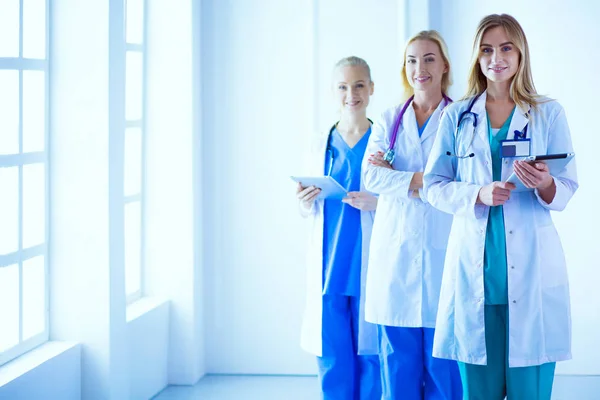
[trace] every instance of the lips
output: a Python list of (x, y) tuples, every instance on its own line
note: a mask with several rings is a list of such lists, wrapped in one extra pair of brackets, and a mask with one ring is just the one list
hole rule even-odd
[(359, 101), (354, 101), (350, 102), (346, 102), (346, 105), (351, 106), (355, 106), (359, 104), (361, 102)]
[(495, 73), (500, 73), (508, 69), (508, 67), (492, 67), (488, 69)]
[(418, 77), (414, 79), (416, 80), (414, 81), (421, 83), (425, 82), (431, 78), (427, 77)]

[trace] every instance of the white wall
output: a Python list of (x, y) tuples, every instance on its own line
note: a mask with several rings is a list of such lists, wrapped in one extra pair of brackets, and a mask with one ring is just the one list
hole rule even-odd
[(45, 399), (78, 400), (82, 398), (82, 391), (81, 346), (76, 344), (64, 342), (54, 342), (45, 344), (3, 366), (0, 372), (0, 399), (13, 399), (18, 400)]
[(593, 114), (591, 93), (600, 92), (600, 84), (594, 69), (598, 61), (600, 5), (584, 1), (505, 1), (500, 5), (493, 1), (392, 0), (376, 2), (331, 0), (326, 2), (249, 2), (212, 0), (203, 3), (203, 148), (205, 220), (205, 248), (207, 311), (207, 371), (235, 373), (314, 373), (313, 361), (299, 350), (298, 339), (304, 295), (304, 226), (295, 216), (294, 188), (287, 176), (298, 170), (306, 140), (314, 128), (325, 130), (335, 121), (335, 105), (331, 102), (329, 82), (332, 63), (351, 53), (365, 58), (371, 65), (376, 90), (368, 114), (374, 119), (384, 109), (398, 102), (401, 53), (406, 38), (421, 29), (440, 29), (450, 47), (455, 83), (449, 94), (456, 99), (463, 95), (475, 26), (483, 15), (494, 12), (512, 13), (524, 25), (530, 43), (534, 76), (538, 91), (558, 99), (565, 107), (572, 131), (578, 162), (581, 188), (566, 211), (554, 216), (567, 254), (572, 285), (574, 361), (559, 364), (559, 374), (600, 374), (600, 350), (594, 347), (594, 334), (600, 326), (600, 292), (594, 289), (599, 276), (600, 247), (588, 244), (600, 214), (590, 213), (600, 190), (593, 184), (594, 160), (599, 138), (584, 118)]
[(204, 2), (202, 13), (203, 124), (204, 238), (206, 281), (205, 287), (207, 372), (227, 373), (312, 373), (312, 360), (299, 350), (300, 315), (304, 298), (302, 252), (296, 243), (303, 238), (298, 232), (300, 224), (286, 222), (296, 211), (291, 200), (294, 188), (288, 176), (289, 163), (298, 163), (295, 150), (303, 145), (303, 136), (312, 131), (312, 10), (309, 2), (249, 2), (212, 0)]
[(171, 384), (194, 384), (204, 373), (204, 346), (202, 334), (202, 267), (198, 262), (197, 252), (201, 249), (195, 236), (195, 213), (197, 209), (194, 196), (196, 133), (194, 129), (195, 116), (193, 90), (193, 23), (194, 2), (188, 0), (179, 2), (163, 1), (148, 2), (148, 45), (146, 135), (145, 216), (145, 250), (144, 295), (161, 297), (170, 299), (168, 379)]
[(438, 14), (434, 19), (449, 45), (455, 73), (454, 93), (461, 95), (465, 89), (466, 73), (470, 59), (473, 35), (480, 19), (490, 13), (508, 13), (517, 18), (522, 25), (528, 38), (532, 61), (533, 76), (538, 92), (557, 99), (565, 108), (570, 127), (577, 159), (580, 188), (565, 211), (553, 214), (567, 257), (571, 287), (573, 330), (573, 361), (558, 363), (557, 374), (591, 374), (600, 375), (600, 349), (597, 345), (600, 322), (600, 292), (597, 287), (600, 277), (600, 246), (594, 244), (595, 233), (600, 225), (600, 213), (595, 211), (600, 193), (600, 188), (597, 184), (597, 151), (600, 147), (600, 136), (595, 124), (589, 120), (597, 115), (595, 94), (600, 93), (600, 83), (596, 69), (600, 62), (600, 54), (597, 50), (600, 46), (600, 3), (582, 0), (570, 1), (531, 1), (507, 0), (501, 3), (490, 1), (455, 0), (451, 2), (439, 2)]
[(368, 113), (375, 120), (384, 109), (394, 104), (399, 95), (399, 28), (397, 22), (403, 11), (396, 1), (370, 2), (364, 0), (297, 2), (254, 2), (214, 0), (203, 2), (203, 110), (204, 221), (207, 311), (207, 372), (225, 373), (311, 374), (316, 372), (314, 358), (300, 350), (299, 340), (305, 288), (304, 245), (307, 239), (305, 226), (297, 214), (294, 185), (289, 176), (299, 172), (308, 141), (315, 129), (326, 130), (337, 120), (330, 89), (331, 70), (335, 62), (344, 56), (355, 55), (363, 57), (370, 63), (376, 87)]
[(144, 298), (127, 308), (127, 336), (128, 343), (127, 354), (129, 377), (129, 400), (145, 400), (151, 398), (168, 385), (169, 317), (169, 302), (157, 301), (148, 298)]

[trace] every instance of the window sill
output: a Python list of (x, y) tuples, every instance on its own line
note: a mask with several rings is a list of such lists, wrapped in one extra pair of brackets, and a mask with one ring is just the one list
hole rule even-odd
[(0, 367), (0, 388), (10, 383), (48, 361), (66, 352), (79, 346), (79, 344), (74, 342), (53, 341), (49, 341), (20, 356), (8, 363)]
[(143, 297), (138, 300), (134, 302), (127, 306), (126, 311), (126, 320), (128, 323), (133, 321), (150, 312), (168, 303), (167, 299), (156, 297)]

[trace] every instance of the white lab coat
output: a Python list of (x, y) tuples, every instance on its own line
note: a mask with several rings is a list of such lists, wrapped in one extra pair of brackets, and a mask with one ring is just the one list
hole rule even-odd
[(421, 137), (419, 137), (415, 113), (412, 105), (407, 108), (398, 132), (395, 148), (394, 170), (368, 164), (369, 155), (381, 151), (385, 153), (389, 146), (394, 123), (403, 105), (387, 109), (374, 127), (368, 144), (363, 163), (363, 181), (367, 190), (379, 194), (378, 208), (374, 223), (369, 258), (369, 267), (367, 275), (365, 314), (367, 321), (382, 325), (402, 327), (421, 327), (434, 328), (435, 324), (447, 242), (453, 216), (436, 209), (426, 202), (422, 192), (422, 199), (410, 197), (409, 185), (415, 172), (423, 172), (436, 135), (445, 101), (442, 101), (431, 117)]
[[(485, 105), (487, 93), (483, 93), (474, 105), (473, 110), (479, 117), (474, 139), (471, 120), (466, 121), (457, 136), (455, 132), (460, 113), (467, 109), (470, 99), (455, 103), (448, 108), (443, 116), (424, 178), (426, 196), (431, 204), (443, 211), (454, 214), (445, 264), (433, 352), (434, 357), (452, 359), (471, 364), (485, 365), (487, 361), (484, 322), (484, 250), (489, 207), (476, 202), (480, 188), (492, 182), (492, 165)], [(560, 240), (551, 218), (550, 210), (559, 211), (564, 209), (578, 187), (575, 160), (562, 172), (555, 175), (556, 193), (552, 203), (548, 204), (534, 191), (514, 193), (503, 207), (505, 224), (508, 280), (508, 353), (509, 367), (523, 367), (571, 359), (571, 319), (568, 280), (565, 259)], [(539, 104), (539, 111), (529, 108), (530, 119), (527, 136), (531, 139), (531, 155), (571, 152), (572, 148), (569, 129), (563, 108), (555, 100)], [(526, 110), (516, 109), (506, 139), (513, 139), (515, 130), (522, 131), (528, 120)], [(511, 161), (503, 160), (501, 179), (506, 180), (513, 170)], [(447, 151), (460, 155), (474, 153), (475, 157), (460, 159), (446, 155)]]
[[(323, 258), (324, 200), (317, 200), (310, 211), (308, 218), (311, 225), (307, 251), (307, 280), (306, 303), (302, 328), (301, 345), (304, 350), (318, 356), (322, 356), (323, 272)], [(369, 244), (370, 240), (373, 220), (375, 212), (369, 212), (361, 211), (362, 244), (361, 269), (361, 295), (359, 313), (359, 324), (358, 353), (362, 355), (373, 354), (378, 354), (377, 327), (364, 321), (364, 295)], [(312, 146), (306, 168), (306, 175), (315, 176), (323, 176), (328, 134), (329, 130), (319, 136)], [(361, 191), (365, 189), (361, 181)]]

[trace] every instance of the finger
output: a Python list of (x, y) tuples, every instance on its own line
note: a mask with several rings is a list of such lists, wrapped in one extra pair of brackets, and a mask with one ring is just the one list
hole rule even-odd
[(321, 189), (316, 189), (316, 190), (312, 192), (312, 193), (305, 197), (304, 201), (309, 202), (314, 201), (319, 194), (321, 193)]
[(541, 182), (545, 174), (545, 172), (539, 170), (533, 167), (528, 165), (527, 168), (523, 168), (521, 171), (524, 177), (528, 180), (535, 186), (540, 182)]
[(302, 200), (314, 190), (316, 190), (317, 189), (313, 186), (309, 186), (299, 193), (298, 193), (297, 197)]
[(516, 187), (515, 185), (509, 182), (497, 182), (496, 187), (502, 189), (500, 190), (505, 190), (510, 191), (515, 189)]
[(519, 170), (515, 169), (515, 173), (519, 179), (526, 187), (531, 188), (535, 187), (536, 186), (527, 175), (523, 172)]
[(358, 197), (362, 194), (361, 193), (360, 191), (349, 191), (351, 192), (347, 192), (347, 197), (354, 198), (354, 197)]
[(519, 162), (520, 168), (521, 166), (521, 171), (531, 176), (538, 176), (540, 173), (542, 171), (533, 166), (529, 163), (525, 162)]
[(536, 166), (534, 167), (540, 171), (548, 171), (548, 167), (546, 163), (542, 162), (536, 162), (534, 166)]

